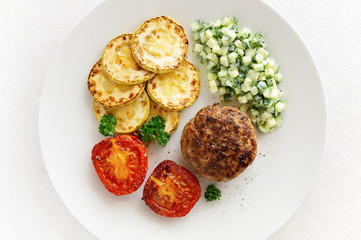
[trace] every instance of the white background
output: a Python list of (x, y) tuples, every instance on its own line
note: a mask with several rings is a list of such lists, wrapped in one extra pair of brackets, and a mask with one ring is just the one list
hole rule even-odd
[[(48, 67), (55, 52), (71, 27), (89, 10), (97, 4), (100, 0), (16, 0), (0, 0), (0, 117), (0, 158), (1, 162), (0, 185), (0, 239), (95, 239), (71, 214), (65, 207), (53, 188), (44, 166), (40, 150), (38, 136), (38, 108), (42, 84)], [(327, 98), (328, 116), (328, 134), (325, 152), (316, 181), (304, 203), (284, 226), (269, 239), (282, 239), (361, 239), (361, 158), (358, 154), (361, 143), (361, 2), (357, 0), (344, 1), (328, 0), (309, 1), (297, 0), (265, 0), (292, 24), (302, 37), (311, 51), (319, 68)]]

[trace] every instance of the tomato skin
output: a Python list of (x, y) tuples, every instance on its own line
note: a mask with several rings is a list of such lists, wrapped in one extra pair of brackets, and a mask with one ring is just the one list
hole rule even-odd
[(165, 160), (156, 167), (146, 183), (143, 192), (143, 199), (150, 208), (157, 214), (167, 217), (182, 217), (188, 214), (199, 199), (201, 195), (201, 188), (197, 179), (193, 174), (183, 167), (170, 160)]
[(148, 152), (147, 148), (139, 138), (131, 135), (121, 135), (111, 138), (107, 138), (101, 141), (93, 147), (91, 160), (99, 178), (106, 189), (117, 196), (129, 194), (137, 190), (145, 180), (148, 164)]

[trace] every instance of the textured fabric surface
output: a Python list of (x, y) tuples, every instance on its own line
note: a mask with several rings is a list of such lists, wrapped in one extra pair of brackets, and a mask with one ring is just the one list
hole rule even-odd
[[(0, 211), (1, 239), (96, 239), (72, 215), (65, 207), (53, 188), (47, 173), (41, 156), (38, 135), (38, 108), (42, 84), (53, 55), (71, 27), (100, 0), (38, 0), (2, 0), (0, 10), (0, 87), (1, 91), (0, 98), (1, 119), (0, 158), (3, 171), (0, 175)], [(270, 240), (283, 239), (361, 239), (361, 158), (357, 153), (361, 146), (361, 82), (360, 78), (361, 68), (361, 2), (357, 0), (342, 1), (330, 0), (309, 1), (265, 0), (291, 23), (303, 38), (310, 49), (319, 68), (327, 98), (328, 112), (328, 134), (325, 152), (316, 181), (304, 203), (284, 226), (272, 236)]]

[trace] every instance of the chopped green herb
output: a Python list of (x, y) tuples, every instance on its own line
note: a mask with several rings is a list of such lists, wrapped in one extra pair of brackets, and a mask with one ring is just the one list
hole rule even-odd
[(103, 115), (103, 116), (100, 121), (99, 125), (99, 129), (98, 127), (100, 133), (105, 136), (114, 136), (115, 128), (115, 127), (117, 123), (117, 119), (111, 114), (106, 114), (108, 115)]
[(211, 201), (220, 200), (221, 195), (221, 191), (213, 184), (209, 185), (208, 186), (205, 193), (205, 197), (207, 201)]
[(231, 94), (226, 93), (226, 94), (223, 95), (223, 101), (226, 102), (232, 101), (232, 97)]
[(165, 120), (160, 116), (155, 116), (157, 117), (153, 117), (145, 124), (139, 129), (139, 133), (142, 141), (146, 143), (147, 145), (148, 146), (152, 140), (156, 140), (158, 144), (164, 147), (167, 143), (169, 141), (170, 137), (169, 133), (165, 132)]

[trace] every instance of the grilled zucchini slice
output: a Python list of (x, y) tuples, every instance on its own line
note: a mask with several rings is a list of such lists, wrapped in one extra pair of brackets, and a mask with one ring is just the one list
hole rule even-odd
[(168, 73), (158, 74), (152, 79), (147, 83), (147, 91), (152, 100), (165, 109), (170, 110), (181, 110), (191, 106), (198, 96), (200, 91), (200, 80), (198, 72), (195, 68), (193, 64), (186, 60), (176, 69), (172, 72)]
[(125, 84), (129, 85), (136, 84), (147, 81), (152, 78), (155, 74), (140, 67), (134, 59), (131, 52), (131, 44), (132, 34), (123, 34), (110, 41), (106, 47), (103, 52), (102, 59), (102, 63), (104, 70), (109, 77), (116, 82), (120, 84)]
[(149, 115), (150, 107), (150, 100), (145, 91), (144, 90), (139, 98), (131, 103), (117, 107), (113, 108), (109, 108), (105, 107), (99, 103), (95, 98), (93, 102), (93, 108), (96, 117), (99, 123), (103, 115), (110, 113), (114, 115), (117, 120), (117, 124), (115, 128), (115, 133), (122, 134), (132, 133), (142, 126), (147, 119)]
[(93, 97), (101, 104), (107, 107), (114, 107), (119, 106), (123, 104), (129, 103), (137, 99), (145, 89), (145, 83), (134, 85), (124, 85), (118, 84), (109, 78), (103, 69), (102, 64), (100, 59), (93, 67), (88, 77), (88, 88)]
[(135, 32), (132, 39), (131, 46), (132, 54), (139, 65), (150, 71), (158, 73), (163, 73), (172, 71), (178, 67), (187, 55), (189, 42), (182, 26), (169, 17), (163, 16), (152, 18), (144, 22)]
[(170, 134), (174, 132), (177, 128), (180, 120), (181, 115), (181, 111), (172, 111), (166, 110), (151, 100), (150, 105), (150, 111), (149, 116), (147, 120), (147, 123), (152, 117), (161, 116), (165, 121), (165, 131), (169, 133)]

